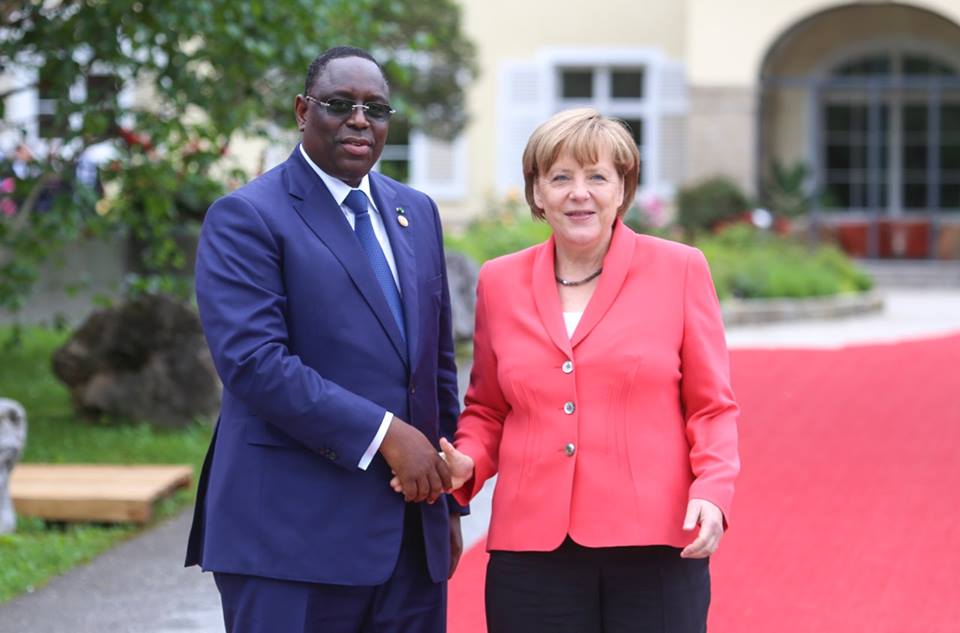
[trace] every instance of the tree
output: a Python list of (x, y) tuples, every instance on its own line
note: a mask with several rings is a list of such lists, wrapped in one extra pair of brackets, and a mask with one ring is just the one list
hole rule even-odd
[[(461, 34), (459, 9), (452, 0), (421, 0), (413, 4), (396, 0), (296, 0), (235, 2), (228, 0), (152, 3), (141, 0), (62, 0), (57, 2), (0, 0), (0, 70), (34, 78), (0, 92), (0, 102), (20, 91), (38, 89), (52, 109), (43, 122), (57, 139), (31, 173), (16, 181), (0, 205), (0, 307), (16, 309), (20, 305), (40, 263), (63, 242), (88, 229), (122, 228), (142, 244), (145, 275), (133, 289), (164, 287), (164, 274), (183, 265), (172, 236), (183, 221), (199, 217), (224, 186), (212, 176), (236, 135), (268, 135), (273, 124), (291, 127), (293, 95), (301, 91), (307, 65), (317, 53), (331, 45), (348, 44), (367, 48), (383, 61), (397, 106), (415, 128), (448, 139), (465, 125), (464, 88), (475, 74), (473, 46)], [(104, 142), (117, 153), (101, 176), (109, 198), (97, 202), (98, 194), (76, 177), (85, 149)], [(127, 98), (132, 87), (150, 92), (149, 100)], [(10, 176), (8, 164), (0, 179)]]

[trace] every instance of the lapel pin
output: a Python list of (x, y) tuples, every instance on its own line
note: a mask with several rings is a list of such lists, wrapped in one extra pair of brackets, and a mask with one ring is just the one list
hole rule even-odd
[(405, 216), (401, 215), (397, 217), (397, 220), (400, 225), (405, 228), (409, 226), (409, 222), (407, 218)]
[(403, 215), (405, 214), (405, 210), (401, 207), (396, 207), (396, 213), (399, 215)]

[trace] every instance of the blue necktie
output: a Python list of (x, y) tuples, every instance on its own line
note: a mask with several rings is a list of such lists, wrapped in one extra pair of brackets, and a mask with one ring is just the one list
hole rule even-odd
[(353, 189), (346, 198), (344, 204), (355, 213), (355, 234), (367, 256), (373, 271), (401, 333), (401, 337), (405, 340), (405, 327), (400, 294), (385, 256), (374, 232), (370, 216), (367, 195), (359, 189)]

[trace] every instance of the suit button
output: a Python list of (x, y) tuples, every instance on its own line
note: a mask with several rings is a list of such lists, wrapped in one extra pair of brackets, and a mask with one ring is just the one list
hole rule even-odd
[(565, 402), (563, 409), (566, 414), (570, 415), (574, 413), (576, 408), (574, 403), (572, 402), (567, 402), (566, 404)]
[(562, 364), (561, 369), (563, 373), (568, 374), (572, 373), (573, 369), (573, 365), (572, 361), (568, 360)]
[(564, 451), (565, 455), (569, 457), (573, 456), (575, 454), (576, 450), (575, 444), (571, 443), (565, 444)]

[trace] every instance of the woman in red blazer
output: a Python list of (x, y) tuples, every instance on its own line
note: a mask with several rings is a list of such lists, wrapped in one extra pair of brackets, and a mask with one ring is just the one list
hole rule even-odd
[(718, 302), (705, 258), (696, 248), (635, 233), (619, 220), (634, 198), (639, 166), (637, 147), (623, 125), (589, 108), (560, 112), (533, 132), (523, 156), (526, 197), (534, 215), (549, 223), (554, 233), (548, 242), (487, 262), (479, 275), (472, 375), (453, 447), (445, 443), (446, 457), (461, 486), (454, 495), (465, 504), (491, 476), (498, 475), (488, 539), (487, 620), (491, 632), (704, 632), (709, 595), (708, 556), (715, 551), (729, 516), (738, 465), (736, 421), (739, 412), (729, 382), (728, 357)]

